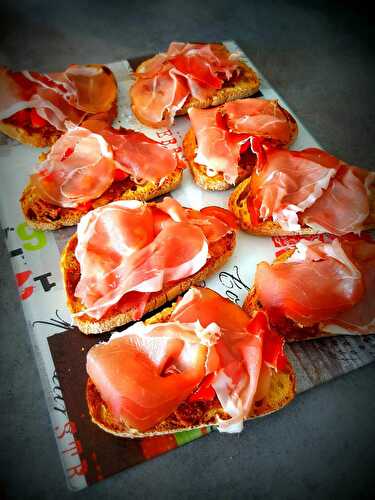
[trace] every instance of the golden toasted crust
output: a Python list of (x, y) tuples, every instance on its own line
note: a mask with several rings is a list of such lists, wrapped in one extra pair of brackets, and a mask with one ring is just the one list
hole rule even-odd
[[(266, 221), (256, 225), (252, 224), (247, 201), (251, 194), (251, 176), (236, 187), (230, 196), (228, 203), (228, 207), (234, 214), (239, 222), (241, 228), (251, 234), (261, 236), (292, 236), (296, 235), (305, 236), (317, 234), (326, 232), (317, 230), (309, 227), (303, 227), (298, 231), (291, 231), (283, 230), (279, 224), (273, 221)], [(364, 225), (363, 230), (367, 230), (375, 228), (375, 185), (370, 192), (370, 214)]]
[[(343, 334), (335, 333), (330, 333), (323, 330), (316, 324), (310, 327), (304, 327), (299, 325), (289, 318), (283, 318), (279, 323), (270, 325), (280, 334), (285, 337), (287, 342), (293, 342), (316, 339), (326, 337), (333, 337)], [(252, 316), (255, 312), (263, 309), (263, 307), (257, 296), (255, 285), (253, 286), (246, 297), (242, 308), (248, 315)], [(286, 261), (294, 252), (293, 248), (292, 250), (287, 250), (275, 258), (274, 263)], [(350, 333), (348, 331), (347, 335), (358, 335), (360, 334), (354, 332)], [(369, 335), (369, 333), (361, 333), (360, 335)]]
[[(214, 176), (208, 176), (206, 172), (206, 167), (195, 162), (195, 159), (197, 147), (197, 140), (193, 128), (190, 128), (184, 138), (183, 143), (183, 149), (184, 155), (187, 160), (194, 179), (195, 183), (205, 190), (211, 190), (220, 191), (229, 189), (234, 186), (225, 181), (223, 173), (219, 173)], [(251, 152), (251, 150), (249, 150), (241, 155), (238, 174), (235, 185), (239, 184), (245, 179), (249, 177), (256, 162), (256, 155)], [(291, 132), (289, 143), (280, 146), (290, 146), (294, 141), (298, 133), (298, 127), (296, 122), (290, 113), (283, 109), (284, 114), (287, 116), (290, 126)]]
[(134, 200), (147, 201), (172, 191), (181, 183), (183, 166), (180, 162), (175, 171), (164, 179), (161, 184), (150, 181), (140, 185), (128, 178), (123, 181), (114, 182), (100, 197), (94, 200), (88, 205), (76, 208), (68, 208), (58, 207), (47, 202), (41, 199), (35, 187), (30, 184), (24, 189), (20, 199), (21, 207), (27, 224), (37, 229), (44, 230), (55, 230), (65, 226), (70, 226), (75, 225), (80, 221), (81, 217), (91, 210), (107, 204), (113, 201), (122, 200)]
[(39, 130), (35, 129), (32, 130), (21, 127), (16, 126), (11, 123), (0, 120), (0, 131), (11, 138), (16, 140), (24, 144), (27, 144), (36, 147), (45, 147), (54, 144), (61, 135), (61, 132), (56, 129), (52, 130), (52, 126), (47, 127), (47, 131), (45, 127)]
[[(53, 145), (63, 133), (62, 131), (58, 130), (52, 125), (48, 123), (46, 126), (38, 128), (26, 127), (20, 127), (11, 123), (8, 118), (0, 121), (0, 132), (20, 142), (21, 143), (40, 148)], [(96, 115), (88, 113), (84, 121), (86, 121), (100, 117), (100, 120), (111, 124), (117, 115), (117, 99), (115, 99), (108, 111)], [(88, 64), (87, 67), (104, 67), (107, 73), (110, 73), (117, 86), (115, 78), (108, 67), (96, 64)]]
[[(235, 245), (236, 237), (234, 231), (226, 235), (223, 239), (210, 245), (210, 257), (203, 268), (193, 275), (185, 279), (181, 280), (159, 292), (151, 294), (145, 308), (145, 314), (162, 306), (190, 288), (193, 284), (198, 284), (205, 279), (224, 264), (233, 252)], [(74, 293), (80, 277), (80, 267), (74, 253), (77, 243), (77, 237), (75, 234), (67, 244), (61, 256), (61, 267), (66, 295), (68, 308), (73, 314), (82, 311), (84, 308), (80, 300), (75, 297)], [(115, 329), (134, 320), (135, 307), (125, 312), (120, 311), (121, 300), (120, 303), (111, 307), (100, 320), (96, 320), (86, 315), (75, 317), (75, 323), (82, 332), (86, 334), (97, 334)]]
[[(185, 115), (190, 107), (205, 108), (218, 106), (226, 102), (242, 98), (249, 97), (257, 92), (260, 87), (260, 81), (254, 70), (248, 66), (245, 62), (241, 61), (239, 65), (240, 71), (229, 80), (224, 81), (222, 88), (217, 91), (214, 95), (206, 99), (201, 100), (190, 96), (186, 101), (183, 107), (177, 111), (176, 115)], [(211, 44), (215, 52), (219, 54), (224, 52), (228, 54), (228, 50), (221, 44)], [(141, 73), (144, 65), (147, 61), (145, 61), (136, 68), (136, 73)], [(142, 121), (135, 111), (136, 118), (142, 122)]]
[[(93, 422), (105, 431), (119, 437), (138, 438), (167, 434), (201, 428), (217, 424), (217, 418), (226, 419), (231, 418), (224, 411), (217, 398), (211, 401), (184, 402), (165, 420), (146, 432), (140, 432), (133, 428), (129, 428), (125, 423), (115, 420), (90, 378), (87, 383), (86, 397), (90, 415)], [(256, 418), (279, 410), (294, 399), (296, 388), (296, 380), (292, 366), (288, 363), (285, 372), (274, 372), (272, 376), (270, 391), (264, 399), (255, 403), (249, 419)], [(175, 305), (166, 309), (146, 320), (147, 324), (168, 321)]]

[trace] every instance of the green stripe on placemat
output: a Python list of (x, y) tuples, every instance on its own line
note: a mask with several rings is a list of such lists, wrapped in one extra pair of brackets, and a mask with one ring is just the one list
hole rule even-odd
[(178, 446), (181, 446), (201, 437), (202, 436), (208, 433), (212, 430), (211, 427), (208, 427), (203, 430), (201, 429), (194, 429), (189, 431), (185, 431), (179, 432), (174, 435)]

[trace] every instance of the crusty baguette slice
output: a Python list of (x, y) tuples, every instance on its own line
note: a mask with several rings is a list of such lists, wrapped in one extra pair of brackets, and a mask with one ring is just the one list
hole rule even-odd
[[(195, 162), (195, 158), (197, 149), (197, 140), (193, 128), (190, 128), (184, 138), (183, 143), (183, 152), (185, 157), (188, 162), (190, 169), (194, 179), (195, 183), (205, 190), (211, 190), (220, 191), (229, 189), (234, 186), (230, 184), (224, 179), (223, 173), (219, 173), (214, 176), (208, 176), (206, 173), (206, 167)], [(239, 166), (239, 174), (236, 181), (236, 185), (240, 184), (245, 179), (251, 175), (252, 168), (255, 166), (256, 160), (256, 155), (249, 149), (248, 151), (241, 155)], [(296, 121), (288, 111), (283, 110), (287, 117), (291, 128), (291, 137), (289, 143), (282, 146), (290, 146), (294, 141), (298, 133), (298, 127)]]
[(129, 178), (122, 181), (116, 181), (98, 198), (94, 200), (88, 205), (83, 206), (76, 208), (68, 208), (58, 207), (45, 201), (40, 198), (34, 186), (28, 184), (21, 195), (20, 201), (22, 210), (27, 224), (37, 229), (44, 230), (55, 230), (62, 227), (75, 225), (80, 221), (81, 217), (91, 210), (117, 200), (134, 200), (147, 201), (172, 191), (180, 184), (182, 177), (183, 166), (180, 162), (175, 171), (164, 178), (161, 184), (149, 181), (141, 185), (136, 183)]
[[(319, 231), (306, 226), (302, 227), (300, 231), (289, 231), (283, 230), (279, 224), (271, 220), (255, 225), (252, 224), (251, 217), (248, 207), (247, 200), (251, 193), (251, 176), (236, 187), (230, 196), (228, 203), (228, 207), (235, 215), (242, 229), (251, 234), (261, 236), (297, 236), (295, 235), (305, 236), (328, 232), (326, 231)], [(370, 214), (364, 224), (363, 230), (367, 230), (375, 228), (375, 185), (371, 190), (369, 198), (370, 204)]]
[[(49, 124), (38, 128), (34, 128), (30, 126), (26, 127), (17, 126), (8, 119), (0, 120), (0, 131), (11, 138), (16, 140), (21, 143), (41, 148), (43, 147), (52, 146), (64, 132), (56, 129), (53, 125)], [(117, 114), (117, 99), (115, 99), (111, 107), (108, 111), (101, 113), (97, 115), (88, 113), (86, 116), (85, 120), (95, 119), (96, 116), (100, 116), (100, 120), (105, 122), (111, 125)], [(92, 64), (88, 64), (87, 67), (97, 67), (103, 65)], [(105, 66), (107, 72), (110, 72), (113, 78), (115, 78), (107, 67)]]
[[(284, 336), (287, 342), (292, 342), (317, 339), (317, 338), (330, 337), (334, 337), (343, 334), (326, 332), (319, 327), (319, 323), (310, 327), (304, 327), (299, 325), (292, 320), (284, 317), (282, 324), (273, 324), (271, 325), (279, 334)], [(242, 308), (247, 314), (251, 315), (256, 311), (262, 310), (263, 307), (257, 296), (255, 285), (253, 286), (246, 297)], [(293, 254), (294, 250), (287, 250), (278, 256), (277, 256), (274, 262), (284, 262)], [(360, 334), (354, 332), (350, 333), (348, 331), (347, 335), (358, 335)], [(361, 333), (360, 335), (369, 335), (369, 333)]]
[[(153, 428), (145, 432), (140, 432), (133, 428), (129, 428), (124, 422), (120, 423), (114, 418), (90, 378), (87, 383), (86, 396), (89, 411), (92, 421), (105, 431), (118, 437), (133, 438), (149, 437), (159, 435), (168, 434), (202, 428), (217, 424), (217, 418), (228, 419), (229, 415), (225, 413), (217, 398), (211, 401), (184, 402), (166, 419)], [(254, 405), (250, 419), (260, 417), (277, 411), (292, 401), (295, 395), (296, 387), (295, 373), (289, 362), (285, 372), (279, 372), (272, 375), (270, 390), (266, 397)], [(164, 310), (145, 321), (149, 324), (168, 321), (175, 305), (175, 304)]]
[[(187, 290), (193, 285), (198, 284), (222, 266), (228, 260), (234, 249), (236, 240), (235, 231), (227, 234), (224, 238), (210, 245), (210, 256), (203, 268), (192, 276), (176, 282), (159, 292), (151, 294), (150, 298), (145, 309), (145, 314), (162, 306)], [(67, 306), (71, 313), (78, 313), (84, 309), (82, 302), (73, 295), (80, 278), (80, 267), (75, 255), (75, 250), (77, 243), (77, 237), (75, 234), (67, 244), (61, 256), (61, 267), (67, 300)], [(75, 317), (75, 323), (80, 330), (86, 334), (97, 334), (115, 329), (132, 321), (135, 309), (133, 308), (125, 312), (119, 310), (118, 304), (110, 308), (102, 318), (97, 320), (86, 315)]]
[[(229, 80), (225, 81), (222, 88), (217, 91), (213, 96), (200, 100), (191, 96), (188, 97), (183, 107), (177, 111), (176, 115), (185, 115), (190, 107), (202, 108), (206, 108), (218, 106), (226, 102), (242, 98), (249, 97), (257, 93), (260, 87), (260, 80), (254, 70), (248, 66), (245, 62), (241, 61), (239, 66), (241, 70)], [(223, 44), (211, 44), (216, 52), (219, 54), (224, 52), (228, 54), (228, 51)], [(142, 73), (146, 61), (144, 61), (136, 68), (136, 72)], [(140, 118), (135, 111), (133, 108), (134, 115), (139, 119)]]

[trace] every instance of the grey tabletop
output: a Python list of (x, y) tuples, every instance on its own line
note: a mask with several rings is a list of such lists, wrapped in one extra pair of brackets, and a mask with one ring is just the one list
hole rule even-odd
[[(222, 435), (214, 431), (207, 437), (119, 474), (79, 493), (67, 491), (35, 363), (5, 246), (1, 238), (0, 251), (0, 498), (64, 499), (133, 498), (291, 498), (373, 498), (375, 451), (373, 445), (375, 434), (374, 364), (297, 397), (294, 403), (279, 413), (251, 423), (240, 436)], [(349, 162), (371, 169), (375, 166), (374, 129), (375, 111), (375, 56), (371, 16), (362, 8), (350, 2), (311, 2), (307, 5), (294, 1), (230, 2), (226, 0), (152, 1), (73, 1), (51, 2), (18, 0), (0, 3), (0, 63), (15, 68), (57, 70), (73, 62), (107, 62), (163, 50), (173, 40), (213, 41), (234, 38), (254, 61), (324, 148)]]

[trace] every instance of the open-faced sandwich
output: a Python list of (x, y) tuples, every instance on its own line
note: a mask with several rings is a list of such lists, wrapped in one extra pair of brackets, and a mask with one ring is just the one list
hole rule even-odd
[(266, 315), (260, 311), (251, 318), (239, 307), (210, 289), (192, 287), (180, 301), (144, 322), (139, 322), (121, 333), (114, 333), (108, 342), (95, 344), (87, 354), (87, 403), (92, 420), (105, 431), (120, 437), (134, 438), (164, 434), (215, 425), (223, 432), (238, 432), (242, 430), (244, 420), (262, 416), (280, 409), (292, 400), (295, 394), (295, 376), (291, 365), (283, 351), (284, 340), (269, 327)]
[(244, 309), (249, 312), (260, 310), (267, 313), (271, 327), (283, 335), (289, 341), (295, 341), (342, 334), (358, 335), (375, 334), (375, 242), (352, 237), (345, 237), (326, 243), (316, 240), (311, 241), (301, 240), (294, 249), (281, 254), (273, 264), (262, 262), (257, 266), (254, 285), (244, 303)]
[(175, 115), (186, 114), (189, 107), (206, 108), (219, 105), (231, 100), (247, 97), (256, 93), (259, 89), (260, 82), (255, 72), (240, 59), (237, 54), (230, 54), (223, 44), (184, 43), (172, 42), (166, 53), (160, 53), (140, 64), (135, 72), (135, 82), (131, 88), (130, 93), (133, 111), (138, 120), (148, 126), (158, 128), (172, 125)]
[(192, 127), (187, 133), (183, 142), (183, 152), (188, 161), (195, 182), (201, 187), (208, 190), (224, 190), (232, 187), (251, 175), (257, 157), (252, 148), (255, 148), (254, 141), (261, 140), (263, 145), (269, 147), (282, 147), (289, 146), (294, 140), (297, 134), (297, 124), (289, 112), (281, 107), (277, 101), (258, 98), (249, 98), (229, 102), (219, 107), (212, 109), (204, 109), (190, 108), (188, 112)]
[(141, 133), (130, 130), (107, 127), (97, 132), (68, 124), (68, 130), (53, 146), (30, 179), (29, 183), (23, 191), (20, 202), (27, 223), (37, 229), (52, 230), (77, 224), (83, 215), (91, 210), (117, 200), (139, 200), (146, 201), (171, 191), (177, 187), (181, 180), (184, 163), (177, 157), (176, 153)]
[(173, 198), (165, 198), (162, 202), (146, 204), (138, 201), (117, 201), (91, 211), (81, 219), (76, 233), (69, 241), (61, 257), (61, 266), (67, 298), (67, 304), (79, 329), (86, 334), (101, 333), (139, 319), (146, 313), (158, 308), (182, 293), (194, 284), (198, 284), (226, 262), (235, 248), (235, 219), (229, 211), (216, 207), (205, 208), (200, 211), (184, 208)]
[(375, 227), (375, 173), (346, 163), (317, 148), (310, 148), (299, 151), (290, 151), (282, 149), (266, 149), (260, 145), (257, 151), (258, 159), (251, 176), (235, 188), (229, 199), (229, 207), (238, 220), (241, 227), (251, 234), (271, 236), (294, 235), (308, 235), (327, 232), (339, 236), (352, 232), (357, 233)]
[(108, 67), (100, 65), (70, 65), (64, 72), (44, 74), (30, 71), (14, 72), (0, 66), (0, 131), (22, 143), (29, 144), (36, 147), (44, 147), (53, 144), (66, 130), (66, 122), (84, 126), (85, 122), (93, 120), (101, 120), (111, 125), (117, 114), (117, 84), (114, 76)]

